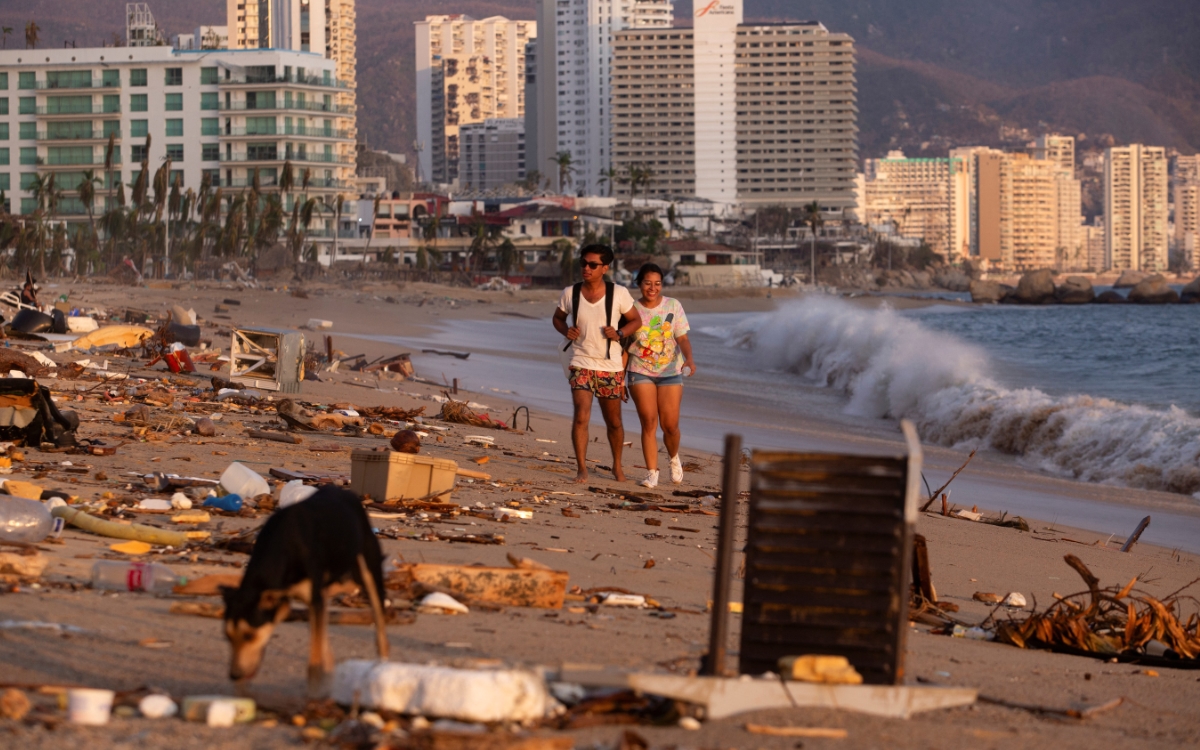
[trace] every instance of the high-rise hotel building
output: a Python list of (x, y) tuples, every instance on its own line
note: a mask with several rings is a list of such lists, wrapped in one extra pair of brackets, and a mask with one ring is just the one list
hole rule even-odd
[[(856, 207), (857, 118), (854, 41), (846, 34), (831, 32), (819, 23), (743, 24), (742, 0), (717, 0), (696, 4), (693, 29), (629, 29), (613, 35), (612, 122), (612, 167), (628, 175), (634, 169), (652, 175), (638, 196), (671, 198), (691, 196), (749, 206), (802, 205), (817, 201), (824, 212), (850, 214)], [(633, 185), (620, 184), (621, 194), (630, 195)]]
[[(615, 98), (613, 75), (616, 34), (625, 29), (670, 29), (672, 18), (671, 0), (538, 0), (538, 36), (530, 89), (536, 103), (525, 128), (531, 136), (528, 169), (537, 169), (549, 179), (551, 188), (573, 194), (597, 194), (607, 191), (606, 173), (614, 163), (612, 123)], [(569, 155), (569, 184), (560, 184), (559, 154)]]
[[(451, 183), (460, 179), (461, 127), (494, 119), (515, 120), (525, 117), (525, 56), (527, 44), (538, 35), (538, 26), (534, 21), (509, 19), (497, 16), (479, 20), (460, 14), (427, 17), (416, 23), (417, 147), (420, 180), (438, 183)], [(550, 167), (546, 164), (534, 167), (544, 172)]]
[(1165, 148), (1132, 144), (1124, 147), (1113, 147), (1106, 150), (1104, 174), (1105, 252), (1106, 267), (1116, 270), (1166, 271), (1168, 261), (1168, 166)]
[(1200, 155), (1180, 155), (1175, 157), (1172, 180), (1174, 211), (1174, 232), (1176, 248), (1182, 255), (1189, 270), (1196, 271), (1200, 266)]

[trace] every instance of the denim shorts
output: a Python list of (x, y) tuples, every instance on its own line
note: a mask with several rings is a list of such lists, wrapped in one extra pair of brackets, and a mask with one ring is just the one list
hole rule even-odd
[(656, 377), (630, 371), (629, 374), (629, 382), (630, 386), (642, 383), (650, 383), (658, 387), (664, 386), (683, 385), (683, 375), (679, 373), (670, 376)]

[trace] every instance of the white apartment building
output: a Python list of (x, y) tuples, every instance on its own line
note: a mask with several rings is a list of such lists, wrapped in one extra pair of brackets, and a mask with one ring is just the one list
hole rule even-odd
[[(337, 104), (336, 64), (318, 54), (280, 50), (214, 50), (184, 51), (160, 46), (0, 51), (0, 190), (6, 191), (13, 213), (30, 214), (38, 207), (32, 189), (38, 177), (52, 173), (64, 197), (57, 212), (63, 220), (83, 220), (87, 213), (76, 190), (89, 170), (102, 181), (94, 208), (98, 215), (114, 202), (118, 184), (133, 185), (144, 161), (152, 171), (170, 159), (172, 183), (179, 178), (184, 189), (198, 190), (205, 175), (230, 194), (251, 186), (256, 171), (264, 192), (275, 191), (286, 161), (292, 161), (297, 187), (307, 170), (310, 196), (331, 202), (339, 192), (353, 198), (354, 154), (353, 111)], [(105, 153), (111, 136), (115, 149), (113, 169), (105, 172)], [(289, 211), (299, 188), (284, 201)]]
[(490, 119), (512, 119), (525, 117), (525, 56), (527, 44), (538, 35), (535, 21), (509, 19), (498, 16), (477, 20), (465, 15), (442, 15), (415, 22), (416, 44), (417, 130), (419, 179), (447, 185), (460, 178), (460, 128), (465, 125), (484, 122)]
[[(612, 163), (611, 122), (613, 34), (624, 29), (669, 28), (673, 21), (671, 0), (539, 0), (537, 19), (539, 34), (535, 73), (537, 84), (536, 143), (530, 144), (531, 159), (528, 168), (537, 169), (550, 179), (551, 189), (580, 195), (601, 194), (605, 189), (601, 179)], [(569, 154), (572, 167), (568, 185), (560, 185), (557, 157), (560, 153)]]
[(1074, 178), (1076, 174), (1075, 159), (1075, 138), (1071, 136), (1065, 136), (1057, 134), (1043, 134), (1029, 145), (1030, 156), (1037, 160), (1048, 160), (1056, 163), (1061, 171)]
[(490, 118), (482, 122), (462, 126), (460, 130), (461, 152), (460, 186), (462, 190), (476, 192), (488, 191), (525, 179), (526, 140), (524, 119), (518, 118), (500, 119)]
[(863, 222), (869, 226), (890, 225), (899, 236), (922, 240), (934, 250), (953, 262), (969, 254), (969, 200), (967, 174), (963, 160), (956, 158), (906, 158), (902, 151), (892, 151), (884, 159), (866, 159), (865, 164), (864, 205), (859, 207)]
[(206, 50), (229, 49), (228, 27), (224, 26), (203, 25), (198, 27), (190, 34), (179, 34), (174, 38), (173, 45), (177, 50)]
[[(226, 0), (228, 47), (232, 49), (266, 49), (293, 50), (320, 54), (336, 62), (335, 79), (343, 84), (336, 98), (338, 105), (353, 109), (356, 105), (356, 13), (354, 0)], [(356, 126), (351, 126), (351, 137), (357, 137)]]
[(1188, 269), (1195, 270), (1200, 267), (1200, 155), (1182, 156), (1175, 156), (1172, 183), (1174, 214), (1174, 236), (1176, 249), (1182, 254)]
[(1132, 144), (1124, 147), (1114, 147), (1106, 150), (1104, 176), (1105, 251), (1106, 267), (1115, 270), (1166, 271), (1168, 259), (1168, 174), (1165, 148)]
[[(669, 199), (680, 195), (745, 206), (801, 205), (817, 201), (826, 213), (851, 216), (856, 207), (857, 117), (853, 39), (814, 22), (790, 24), (741, 24), (742, 0), (724, 0), (697, 7), (694, 29), (631, 29), (615, 34), (613, 43), (612, 166), (625, 176), (649, 169), (652, 178), (636, 194)], [(617, 191), (623, 196), (632, 195), (634, 186), (626, 183)]]

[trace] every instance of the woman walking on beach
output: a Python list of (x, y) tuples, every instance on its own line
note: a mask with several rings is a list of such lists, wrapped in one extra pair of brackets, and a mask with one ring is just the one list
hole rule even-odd
[(661, 423), (664, 444), (670, 457), (669, 466), (671, 482), (678, 484), (683, 481), (683, 470), (679, 455), (680, 438), (679, 421), (684, 375), (691, 376), (696, 372), (688, 336), (689, 326), (682, 305), (675, 299), (662, 296), (663, 272), (659, 266), (649, 263), (642, 266), (636, 278), (642, 296), (633, 307), (641, 318), (641, 324), (629, 349), (629, 388), (640, 419), (642, 447), (648, 473), (641, 485), (651, 488), (657, 486), (659, 477), (658, 463), (657, 430)]

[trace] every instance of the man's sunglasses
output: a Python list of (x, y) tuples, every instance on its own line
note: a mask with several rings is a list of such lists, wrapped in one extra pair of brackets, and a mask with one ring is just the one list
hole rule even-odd
[(608, 264), (601, 262), (594, 262), (580, 261), (580, 266), (588, 268), (594, 270), (601, 267), (607, 266)]

